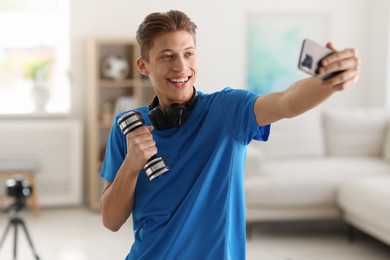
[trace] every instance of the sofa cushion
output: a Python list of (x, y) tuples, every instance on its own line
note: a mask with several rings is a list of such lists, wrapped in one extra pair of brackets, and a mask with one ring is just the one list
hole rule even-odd
[(346, 156), (354, 156), (358, 155), (367, 156), (378, 156), (382, 154), (384, 141), (386, 133), (388, 118), (388, 112), (382, 109), (369, 108), (361, 109), (354, 109), (342, 108), (344, 109), (330, 110), (325, 112), (324, 114), (327, 151), (329, 155)]
[(261, 150), (262, 156), (269, 158), (277, 158), (311, 156), (320, 156), (325, 154), (322, 119), (318, 110), (307, 111), (305, 114), (291, 119), (284, 119), (272, 124), (271, 128), (270, 139), (266, 142), (252, 142), (251, 145), (256, 147)]
[(337, 186), (345, 181), (349, 181), (357, 177), (366, 176), (375, 176), (388, 175), (390, 171), (390, 165), (386, 161), (375, 158), (348, 157), (342, 158), (329, 157), (325, 158), (315, 158), (283, 160), (273, 160), (263, 161), (260, 165), (257, 174), (251, 174), (246, 176), (245, 185), (246, 201), (247, 207), (271, 207), (278, 208), (332, 206), (336, 205), (335, 199)]

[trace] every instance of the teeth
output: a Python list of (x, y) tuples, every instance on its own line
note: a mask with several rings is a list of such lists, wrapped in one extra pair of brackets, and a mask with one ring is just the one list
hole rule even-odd
[(174, 79), (170, 79), (170, 81), (177, 83), (183, 83), (187, 81), (188, 81), (188, 77), (186, 78)]

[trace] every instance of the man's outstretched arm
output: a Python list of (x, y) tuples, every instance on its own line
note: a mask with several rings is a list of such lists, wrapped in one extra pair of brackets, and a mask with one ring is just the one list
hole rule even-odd
[(334, 51), (332, 55), (322, 60), (319, 72), (322, 75), (334, 72), (341, 71), (341, 73), (334, 77), (324, 81), (314, 77), (307, 78), (296, 82), (284, 91), (267, 94), (258, 98), (255, 103), (255, 113), (258, 125), (263, 126), (277, 121), (284, 118), (291, 118), (299, 115), (313, 108), (321, 103), (331, 96), (334, 92), (346, 89), (358, 81), (360, 70), (360, 62), (356, 49), (347, 49), (340, 51), (336, 51), (330, 42), (326, 46)]

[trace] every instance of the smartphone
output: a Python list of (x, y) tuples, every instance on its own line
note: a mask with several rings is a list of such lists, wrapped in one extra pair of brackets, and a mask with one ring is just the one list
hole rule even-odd
[(331, 78), (339, 74), (341, 72), (333, 72), (328, 74), (322, 75), (318, 74), (319, 69), (321, 60), (328, 56), (334, 52), (332, 50), (313, 41), (309, 39), (305, 39), (303, 41), (299, 58), (298, 67), (301, 70), (311, 75), (324, 80)]

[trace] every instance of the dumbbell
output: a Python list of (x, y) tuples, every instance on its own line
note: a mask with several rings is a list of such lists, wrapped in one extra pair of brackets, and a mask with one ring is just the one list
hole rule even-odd
[[(124, 135), (126, 135), (130, 132), (144, 125), (145, 123), (139, 111), (133, 110), (128, 112), (122, 116), (116, 121), (121, 130)], [(155, 155), (153, 155), (144, 166), (143, 168), (149, 180), (151, 181), (164, 173), (169, 170), (169, 168), (162, 157), (158, 157)]]

